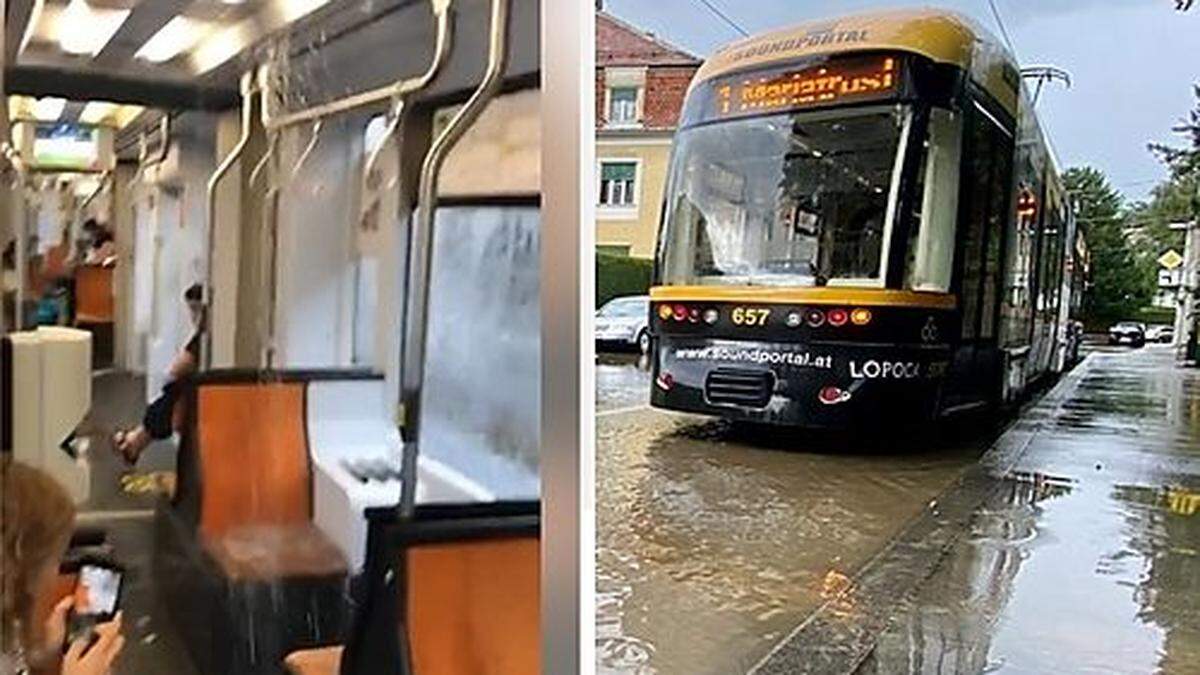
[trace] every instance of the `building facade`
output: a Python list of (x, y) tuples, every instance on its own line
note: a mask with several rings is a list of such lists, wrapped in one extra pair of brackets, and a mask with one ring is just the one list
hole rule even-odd
[(596, 19), (596, 85), (597, 225), (597, 250), (641, 258), (653, 258), (672, 138), (688, 86), (701, 62), (698, 58), (604, 12), (598, 12)]

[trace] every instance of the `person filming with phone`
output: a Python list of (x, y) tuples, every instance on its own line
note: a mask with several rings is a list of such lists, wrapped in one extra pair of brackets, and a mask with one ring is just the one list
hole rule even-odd
[(38, 609), (55, 591), (60, 562), (67, 551), (74, 525), (75, 507), (65, 489), (44, 472), (0, 455), (0, 537), (2, 544), (0, 563), (0, 675), (103, 675), (110, 672), (125, 643), (120, 611), (101, 623), (94, 623), (82, 636), (68, 640), (68, 624), (74, 623), (76, 596), (75, 591), (56, 602), (46, 617)]

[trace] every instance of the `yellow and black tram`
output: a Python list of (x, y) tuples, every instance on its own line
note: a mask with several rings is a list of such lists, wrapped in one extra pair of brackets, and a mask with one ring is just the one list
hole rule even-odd
[(1068, 329), (1082, 267), (1069, 263), (1078, 235), (1058, 169), (1042, 134), (1014, 60), (991, 36), (964, 17), (938, 10), (871, 13), (780, 30), (730, 45), (706, 61), (692, 82), (674, 142), (651, 294), (651, 325), (655, 340), (651, 402), (656, 407), (757, 422), (836, 428), (886, 418), (916, 421), (1015, 400), (1037, 379), (1065, 368), (1075, 350), (1075, 332)]

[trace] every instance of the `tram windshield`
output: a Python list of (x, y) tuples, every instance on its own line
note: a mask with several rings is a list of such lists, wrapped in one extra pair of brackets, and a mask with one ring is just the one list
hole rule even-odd
[(887, 230), (895, 204), (903, 138), (911, 115), (906, 105), (771, 115), (702, 125), (681, 131), (677, 137), (666, 207), (667, 214), (660, 253), (661, 284), (824, 286), (828, 285), (882, 286)]

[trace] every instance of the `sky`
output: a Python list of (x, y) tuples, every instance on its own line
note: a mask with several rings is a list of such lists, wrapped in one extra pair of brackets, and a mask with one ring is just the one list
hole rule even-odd
[[(1171, 131), (1196, 104), (1191, 85), (1200, 83), (1200, 4), (1185, 14), (1174, 11), (1175, 0), (994, 0), (1021, 65), (1053, 65), (1070, 72), (1073, 81), (1069, 90), (1056, 82), (1043, 88), (1037, 112), (1063, 167), (1091, 165), (1105, 172), (1116, 189), (1129, 199), (1142, 199), (1168, 172), (1146, 148), (1151, 141), (1182, 145), (1185, 139)], [(701, 0), (605, 0), (605, 10), (703, 58), (719, 47), (740, 38), (740, 34), (705, 7)], [(708, 0), (714, 6), (751, 34), (790, 24), (885, 7), (911, 6), (915, 3), (886, 0)], [(934, 0), (923, 5), (942, 7), (968, 14), (999, 36), (999, 29), (986, 0)]]

